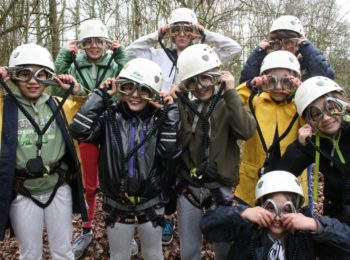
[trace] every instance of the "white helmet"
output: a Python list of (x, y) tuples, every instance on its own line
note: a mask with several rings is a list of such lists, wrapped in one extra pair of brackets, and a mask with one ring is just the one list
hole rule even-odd
[(279, 170), (275, 171), (268, 172), (261, 177), (258, 182), (256, 186), (255, 197), (255, 203), (259, 205), (259, 200), (266, 196), (266, 195), (278, 192), (285, 192), (292, 193), (296, 194), (299, 198), (298, 199), (298, 203), (299, 207), (304, 201), (304, 196), (302, 188), (300, 183), (298, 179), (292, 174), (286, 171)]
[(280, 50), (269, 53), (263, 60), (260, 70), (261, 75), (265, 72), (271, 69), (283, 68), (288, 69), (294, 72), (299, 76), (300, 76), (300, 64), (298, 60), (295, 55), (288, 51), (283, 50)]
[(146, 85), (150, 87), (157, 92), (161, 91), (163, 83), (163, 77), (161, 69), (158, 64), (148, 59), (142, 58), (136, 58), (129, 61), (120, 72), (119, 77), (129, 79), (138, 83)]
[(180, 81), (181, 82), (196, 75), (200, 74), (214, 68), (218, 67), (222, 64), (220, 60), (215, 51), (211, 47), (206, 44), (196, 44), (188, 47), (183, 51), (181, 53), (178, 58), (177, 63), (178, 76)]
[(24, 44), (17, 47), (12, 51), (9, 61), (9, 67), (14, 67), (24, 65), (37, 65), (42, 66), (48, 68), (53, 71), (54, 71), (54, 67), (53, 60), (51, 55), (47, 49), (41, 46), (31, 43), (29, 44)]
[(170, 16), (170, 22), (168, 23), (172, 24), (180, 22), (184, 22), (196, 24), (198, 23), (196, 15), (191, 9), (185, 8), (179, 8), (174, 10), (173, 10)]
[(299, 115), (302, 115), (305, 109), (314, 101), (320, 97), (328, 93), (335, 91), (339, 92), (344, 93), (344, 90), (334, 81), (326, 77), (322, 76), (315, 76), (308, 79), (301, 84), (297, 89), (294, 99), (297, 107), (297, 111)]
[(94, 37), (98, 38), (109, 39), (108, 35), (108, 31), (106, 25), (103, 24), (101, 20), (95, 19), (91, 19), (83, 22), (81, 24), (78, 30), (78, 37), (79, 41), (81, 41), (87, 38), (91, 38)]
[(301, 22), (297, 17), (289, 15), (283, 15), (274, 20), (270, 30), (270, 33), (278, 30), (286, 30), (293, 31), (301, 35), (302, 36), (304, 36), (304, 30)]

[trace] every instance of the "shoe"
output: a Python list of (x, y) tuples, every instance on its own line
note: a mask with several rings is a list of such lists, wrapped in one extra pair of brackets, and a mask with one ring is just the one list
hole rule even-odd
[(82, 233), (74, 240), (73, 245), (73, 252), (76, 260), (83, 256), (85, 250), (91, 242), (93, 237), (92, 231), (89, 232), (84, 234), (85, 233)]
[(167, 219), (169, 220), (165, 220), (163, 225), (162, 240), (162, 244), (165, 245), (169, 245), (173, 240), (173, 224), (174, 226), (173, 220)]
[(130, 246), (131, 256), (134, 256), (138, 254), (138, 247), (137, 243), (135, 239), (134, 238), (131, 242), (131, 248)]

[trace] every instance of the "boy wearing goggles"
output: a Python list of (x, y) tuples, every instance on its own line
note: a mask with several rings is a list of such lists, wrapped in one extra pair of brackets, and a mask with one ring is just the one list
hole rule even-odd
[(315, 163), (314, 172), (314, 199), (317, 200), (318, 196), (318, 178), (319, 172), (322, 172), (324, 179), (324, 188), (323, 192), (324, 196), (323, 211), (324, 215), (335, 217), (348, 224), (350, 223), (350, 183), (349, 164), (350, 156), (349, 139), (350, 127), (348, 117), (349, 105), (342, 88), (334, 81), (324, 77), (313, 77), (302, 83), (298, 89), (295, 96), (295, 100), (298, 112), (308, 122), (299, 129), (298, 138), (293, 143), (289, 145), (287, 150), (278, 166), (281, 169), (287, 170), (298, 176), (310, 163)]
[[(25, 44), (17, 47), (11, 54), (8, 68), (0, 67), (1, 85), (6, 91), (7, 95), (0, 95), (0, 132), (2, 137), (0, 141), (0, 178), (0, 240), (3, 240), (8, 217), (10, 221), (17, 240), (21, 259), (42, 259), (43, 243), (43, 228), (46, 227), (52, 259), (74, 259), (71, 243), (73, 230), (72, 223), (72, 212), (81, 213), (83, 221), (87, 221), (87, 215), (81, 179), (81, 170), (77, 150), (79, 145), (73, 141), (68, 131), (67, 121), (71, 122), (73, 116), (77, 109), (76, 97), (71, 96), (71, 100), (65, 100), (69, 94), (77, 95), (80, 87), (76, 80), (70, 75), (54, 75), (53, 70), (53, 64), (51, 54), (44, 48), (35, 44)], [(44, 89), (49, 85), (55, 85), (66, 93), (62, 101), (47, 94)], [(13, 92), (4, 81), (10, 79), (18, 91)]]
[[(232, 196), (232, 190), (238, 183), (239, 147), (236, 143), (238, 139), (246, 140), (254, 133), (256, 125), (254, 119), (244, 106), (234, 86), (234, 78), (229, 71), (220, 71), (221, 62), (213, 49), (205, 44), (196, 44), (185, 49), (178, 58), (178, 74), (181, 82), (178, 86), (174, 84), (171, 93), (178, 100), (181, 118), (181, 141), (183, 150), (177, 172), (178, 182), (175, 189), (178, 193), (177, 213), (181, 248), (181, 259), (201, 259), (202, 236), (199, 226), (199, 222), (205, 208), (221, 204), (230, 203)], [(225, 259), (230, 245), (226, 244), (214, 243), (215, 259)], [(192, 101), (186, 96), (189, 91), (196, 99)]]
[[(285, 151), (287, 146), (294, 141), (297, 136), (298, 129), (303, 123), (301, 119), (297, 114), (296, 108), (293, 98), (295, 91), (300, 83), (300, 66), (298, 60), (292, 53), (280, 50), (271, 53), (267, 55), (262, 64), (261, 71), (261, 76), (240, 85), (237, 89), (247, 108), (254, 114), (258, 127), (252, 138), (246, 141), (243, 145), (242, 161), (240, 167), (240, 184), (236, 187), (235, 195), (250, 205), (254, 205), (254, 188), (261, 174), (274, 168)], [(304, 174), (301, 181), (306, 190), (307, 179)]]
[(298, 212), (304, 200), (303, 190), (297, 178), (291, 173), (284, 171), (273, 171), (265, 174), (258, 181), (255, 192), (255, 207), (250, 208), (242, 205), (224, 206), (208, 211), (201, 220), (201, 229), (207, 239), (219, 242), (224, 241), (234, 241), (228, 255), (227, 259), (260, 259), (279, 260), (296, 259), (301, 260), (318, 259), (348, 259), (350, 252), (350, 228), (336, 219), (322, 216), (308, 217)]
[(301, 79), (303, 81), (313, 76), (320, 75), (334, 79), (334, 71), (331, 66), (326, 60), (322, 52), (313, 45), (310, 41), (306, 39), (303, 27), (300, 20), (296, 17), (289, 15), (282, 15), (274, 21), (271, 27), (269, 35), (267, 39), (263, 39), (253, 51), (243, 68), (239, 82), (242, 83), (252, 79), (259, 75), (260, 68), (263, 60), (265, 58), (269, 51), (284, 50), (289, 51), (297, 57), (300, 63), (301, 71)]
[[(161, 242), (164, 205), (166, 201), (166, 192), (168, 173), (164, 168), (164, 161), (176, 158), (182, 150), (177, 138), (180, 123), (178, 108), (169, 94), (161, 93), (162, 81), (162, 75), (160, 67), (155, 63), (149, 60), (141, 58), (136, 58), (127, 63), (119, 75), (118, 79), (107, 79), (89, 98), (75, 117), (71, 129), (73, 136), (81, 141), (98, 143), (101, 148), (101, 154), (99, 160), (99, 175), (104, 204), (103, 208), (107, 215), (106, 221), (110, 250), (110, 259), (130, 259), (130, 248), (136, 226), (140, 236), (142, 255), (145, 260), (163, 260), (162, 246)], [(120, 96), (114, 104), (112, 98), (116, 93)]]

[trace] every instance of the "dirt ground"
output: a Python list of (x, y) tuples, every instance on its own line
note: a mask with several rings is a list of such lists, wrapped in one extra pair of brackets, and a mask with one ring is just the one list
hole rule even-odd
[[(104, 225), (104, 214), (103, 214), (101, 201), (102, 195), (98, 193), (97, 198), (97, 207), (94, 228), (93, 230), (94, 234), (94, 239), (81, 259), (86, 260), (105, 260), (109, 259), (109, 249), (107, 236)], [(0, 241), (0, 260), (12, 260), (19, 259), (19, 253), (17, 243), (14, 238), (8, 238), (3, 241)], [(164, 258), (166, 260), (176, 260), (180, 259), (180, 247), (177, 228), (176, 227), (176, 222), (175, 220), (174, 240), (169, 246), (163, 246)], [(209, 260), (214, 259), (213, 247), (211, 243), (204, 240), (202, 250), (202, 260)], [(318, 213), (322, 213), (323, 187), (323, 180), (322, 175), (320, 175), (319, 186), (320, 184), (319, 193), (319, 199), (318, 204), (315, 204), (314, 210)], [(73, 233), (74, 238), (78, 236), (81, 231), (81, 220), (79, 220), (79, 216), (74, 216), (73, 223), (74, 228)], [(51, 259), (46, 234), (44, 236), (43, 259), (47, 260)], [(139, 247), (139, 255), (132, 257), (132, 260), (144, 259), (141, 256)], [(136, 240), (138, 241), (138, 245), (140, 246), (137, 233), (136, 234)]]

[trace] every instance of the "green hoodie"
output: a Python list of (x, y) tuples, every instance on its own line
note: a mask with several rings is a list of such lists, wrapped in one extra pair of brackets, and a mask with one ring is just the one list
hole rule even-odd
[[(27, 161), (30, 159), (36, 158), (37, 154), (37, 148), (35, 144), (37, 140), (38, 136), (34, 128), (29, 121), (19, 109), (18, 111), (18, 142), (16, 154), (17, 158), (16, 161), (16, 169), (25, 169)], [(65, 155), (66, 146), (60, 129), (54, 120), (43, 136), (43, 143), (41, 155), (45, 166), (58, 161)], [(35, 104), (31, 102), (21, 94), (16, 94), (17, 99), (29, 113), (36, 122), (39, 122), (40, 129), (42, 129), (51, 117), (52, 111), (46, 102), (50, 97), (44, 92)], [(57, 182), (58, 178), (58, 174), (54, 173), (42, 178), (32, 179), (25, 180), (24, 186), (30, 191), (32, 195), (39, 195), (49, 193), (53, 188)]]
[[(99, 62), (95, 64), (90, 61), (84, 51), (77, 54), (76, 59), (82, 74), (86, 81), (89, 86), (85, 86), (83, 79), (80, 76), (73, 62), (73, 57), (71, 52), (69, 52), (67, 48), (62, 48), (59, 53), (56, 59), (55, 64), (55, 74), (69, 74), (75, 77), (79, 83), (82, 87), (79, 94), (81, 96), (85, 96), (96, 88), (97, 81), (101, 76), (106, 68), (111, 56), (110, 52), (106, 52), (101, 58)], [(127, 63), (129, 58), (124, 46), (120, 46), (120, 47), (116, 49), (116, 55), (113, 62), (111, 62), (110, 66), (107, 70), (106, 74), (100, 82), (101, 83), (108, 78), (115, 77), (119, 74), (124, 65)], [(52, 87), (52, 94), (54, 95), (63, 96), (64, 93), (62, 89), (57, 87)], [(93, 76), (95, 73), (95, 77)]]

